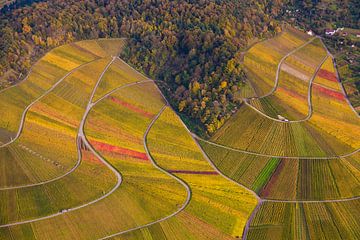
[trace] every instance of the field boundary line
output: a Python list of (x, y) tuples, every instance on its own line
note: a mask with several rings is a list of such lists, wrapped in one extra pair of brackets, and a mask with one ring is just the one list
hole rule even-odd
[(310, 159), (322, 159), (326, 160), (335, 159), (345, 158), (355, 154), (359, 152), (360, 148), (355, 150), (352, 152), (342, 155), (335, 156), (321, 157), (307, 156), (309, 157), (303, 156), (280, 156), (265, 154), (260, 153), (252, 152), (245, 150), (238, 149), (220, 144), (210, 141), (209, 141), (198, 136), (194, 133), (191, 133), (194, 137), (200, 141), (219, 147), (229, 150), (239, 152), (246, 154), (264, 157), (274, 158), (293, 159), (305, 159), (303, 160)]
[(246, 240), (247, 238), (248, 233), (250, 229), (250, 226), (257, 213), (261, 207), (263, 203), (262, 199), (260, 199), (260, 200), (253, 211), (252, 212), (250, 216), (247, 221), (243, 231), (242, 238), (242, 240)]

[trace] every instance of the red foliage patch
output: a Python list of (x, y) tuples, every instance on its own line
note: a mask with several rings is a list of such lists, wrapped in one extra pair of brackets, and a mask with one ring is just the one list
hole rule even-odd
[(326, 79), (333, 82), (338, 82), (337, 78), (335, 74), (335, 73), (322, 69), (320, 69), (318, 73), (318, 76), (322, 78)]
[(168, 172), (172, 173), (176, 173), (191, 174), (207, 175), (218, 175), (218, 173), (214, 171), (199, 171), (183, 170), (168, 170)]
[(103, 151), (120, 154), (123, 155), (128, 156), (142, 160), (143, 160), (147, 161), (148, 159), (146, 154), (141, 152), (116, 146), (105, 143), (95, 141), (91, 141), (91, 143), (94, 147), (96, 150)]
[(314, 90), (328, 96), (329, 97), (334, 98), (341, 101), (345, 100), (343, 93), (333, 90), (324, 87), (318, 84), (314, 84)]
[(93, 153), (89, 151), (86, 151), (82, 150), (82, 157), (83, 161), (87, 161), (88, 162), (100, 164), (101, 163)]
[(110, 97), (111, 101), (112, 101), (133, 111), (140, 114), (145, 117), (152, 118), (154, 116), (153, 114), (146, 111), (142, 109), (127, 102), (126, 102), (114, 97)]

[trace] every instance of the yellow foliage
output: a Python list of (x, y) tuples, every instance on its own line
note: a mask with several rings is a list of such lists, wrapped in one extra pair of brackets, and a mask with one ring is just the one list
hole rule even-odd
[(191, 89), (194, 94), (196, 94), (200, 88), (200, 84), (196, 81), (192, 83), (192, 85)]
[(182, 112), (186, 106), (186, 101), (184, 100), (182, 100), (179, 104), (178, 108), (180, 112)]
[(223, 89), (227, 87), (227, 82), (226, 81), (222, 81), (220, 87), (221, 85), (222, 90)]
[(22, 29), (24, 33), (28, 33), (31, 32), (32, 28), (28, 25), (26, 25), (28, 24), (24, 25)]

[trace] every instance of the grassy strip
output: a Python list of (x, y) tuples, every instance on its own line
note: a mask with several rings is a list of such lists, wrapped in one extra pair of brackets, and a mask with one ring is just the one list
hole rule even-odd
[(276, 158), (271, 158), (263, 169), (257, 177), (252, 186), (252, 188), (255, 192), (259, 193), (267, 183), (276, 169), (279, 163), (280, 163), (280, 159)]

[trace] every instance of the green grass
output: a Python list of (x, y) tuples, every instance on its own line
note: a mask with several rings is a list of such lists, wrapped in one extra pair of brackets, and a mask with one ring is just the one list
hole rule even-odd
[(266, 184), (269, 180), (271, 176), (274, 172), (278, 165), (280, 161), (280, 160), (276, 158), (271, 158), (273, 159), (270, 159), (257, 177), (252, 186), (252, 189), (254, 189), (254, 191), (258, 193)]

